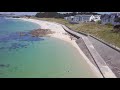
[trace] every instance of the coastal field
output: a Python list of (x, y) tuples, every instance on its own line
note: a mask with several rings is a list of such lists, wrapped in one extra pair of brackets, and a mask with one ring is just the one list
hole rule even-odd
[(49, 18), (38, 18), (34, 17), (34, 19), (36, 19), (48, 21), (55, 22), (66, 25), (67, 26), (73, 30), (78, 31), (80, 31), (85, 33), (90, 34), (99, 38), (109, 43), (119, 47), (120, 49), (120, 33), (114, 33), (110, 30), (113, 30), (113, 26), (107, 25), (103, 25), (95, 23), (86, 23), (74, 24), (70, 24), (67, 20), (63, 19)]

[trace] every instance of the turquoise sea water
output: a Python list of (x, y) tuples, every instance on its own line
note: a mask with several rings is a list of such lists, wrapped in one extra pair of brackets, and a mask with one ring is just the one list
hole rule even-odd
[[(28, 32), (33, 29), (36, 29), (41, 27), (36, 24), (20, 20), (4, 19), (0, 19), (0, 78), (46, 78), (75, 78), (73, 77), (89, 78), (96, 77), (96, 76), (92, 71), (89, 66), (85, 61), (83, 58), (75, 48), (70, 44), (66, 42), (55, 38), (47, 37), (43, 37), (39, 38), (31, 37)], [(26, 36), (20, 36), (18, 33), (21, 32), (25, 32)]]

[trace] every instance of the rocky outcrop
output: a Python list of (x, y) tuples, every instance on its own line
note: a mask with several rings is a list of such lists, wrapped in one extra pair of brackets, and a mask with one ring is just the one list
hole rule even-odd
[(4, 65), (6, 64), (0, 64), (0, 67), (9, 67), (10, 65), (11, 64)]
[(21, 36), (25, 36), (25, 33), (23, 32), (19, 32), (20, 37)]
[(49, 34), (53, 34), (54, 32), (48, 29), (35, 29), (37, 30), (33, 30), (29, 33), (34, 37), (40, 37), (47, 36)]

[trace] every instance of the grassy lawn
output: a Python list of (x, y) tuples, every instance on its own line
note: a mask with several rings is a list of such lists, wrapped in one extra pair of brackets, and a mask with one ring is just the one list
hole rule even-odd
[(75, 24), (71, 24), (66, 20), (62, 19), (48, 18), (36, 18), (34, 19), (44, 20), (48, 21), (55, 22), (63, 24), (67, 26), (73, 30), (80, 31), (88, 34), (92, 34), (92, 35), (97, 37), (107, 42), (119, 47), (120, 49), (120, 33), (114, 33), (111, 31), (113, 28), (113, 26), (103, 25), (95, 23), (87, 23)]

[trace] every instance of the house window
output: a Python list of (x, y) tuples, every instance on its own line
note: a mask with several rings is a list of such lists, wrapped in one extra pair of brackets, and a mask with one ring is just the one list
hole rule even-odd
[(79, 21), (82, 21), (82, 19), (83, 18), (79, 17)]

